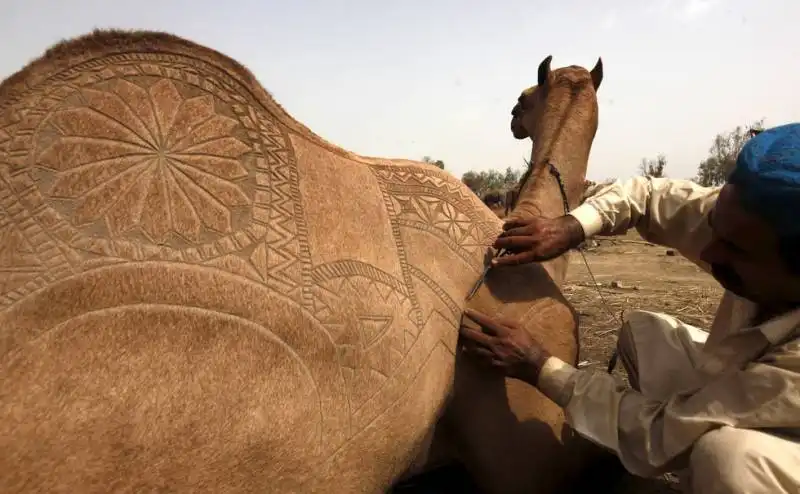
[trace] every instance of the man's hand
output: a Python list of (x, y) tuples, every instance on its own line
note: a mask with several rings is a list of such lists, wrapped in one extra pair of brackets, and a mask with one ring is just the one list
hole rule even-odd
[(584, 239), (585, 235), (581, 225), (571, 214), (556, 218), (531, 217), (511, 220), (503, 225), (503, 231), (496, 240), (493, 246), (498, 249), (504, 248), (511, 254), (493, 259), (492, 264), (496, 266), (521, 264), (546, 261), (562, 255), (567, 251), (578, 246)]
[(471, 321), (477, 324), (480, 329), (474, 329), (475, 324), (466, 324), (463, 319), (460, 329), (460, 334), (464, 339), (464, 350), (487, 364), (492, 366), (502, 372), (505, 376), (516, 378), (535, 386), (538, 380), (539, 373), (546, 360), (551, 356), (532, 336), (515, 322), (507, 319), (493, 319), (477, 311), (466, 309), (464, 315)]

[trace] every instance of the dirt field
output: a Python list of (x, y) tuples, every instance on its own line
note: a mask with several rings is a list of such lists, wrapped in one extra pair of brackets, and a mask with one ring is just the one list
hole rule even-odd
[(582, 338), (582, 351), (581, 360), (588, 361), (590, 366), (604, 367), (615, 342), (615, 332), (619, 325), (618, 320), (621, 310), (642, 309), (668, 313), (690, 324), (705, 328), (709, 326), (722, 293), (721, 289), (714, 279), (678, 254), (668, 255), (668, 249), (645, 242), (634, 232), (622, 237), (599, 237), (597, 247), (584, 251), (586, 261), (594, 276), (597, 286), (593, 282), (583, 258), (579, 253), (571, 253), (569, 272), (562, 291), (579, 312)]

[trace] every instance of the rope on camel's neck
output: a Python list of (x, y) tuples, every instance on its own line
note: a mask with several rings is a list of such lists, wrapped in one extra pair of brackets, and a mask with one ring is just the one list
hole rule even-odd
[[(599, 284), (595, 276), (583, 251), (579, 249), (577, 249), (582, 258), (592, 283), (600, 298), (604, 309), (611, 316), (612, 320), (616, 320), (620, 325), (622, 324), (624, 309), (618, 317), (613, 313), (608, 302), (604, 296)], [(558, 185), (562, 200), (565, 215), (570, 212), (570, 208), (566, 188), (559, 170), (549, 159), (547, 164), (550, 174), (554, 176)], [(618, 358), (616, 344), (608, 363), (607, 372), (611, 373), (616, 366)], [(531, 168), (532, 171), (532, 163), (527, 163)]]

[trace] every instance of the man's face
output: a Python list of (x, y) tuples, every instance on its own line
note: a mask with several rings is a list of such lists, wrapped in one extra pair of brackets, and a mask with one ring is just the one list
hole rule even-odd
[(701, 259), (711, 265), (713, 275), (724, 288), (738, 295), (761, 305), (769, 306), (796, 305), (800, 302), (800, 276), (790, 272), (780, 253), (778, 236), (766, 222), (743, 208), (736, 186), (728, 184), (721, 190), (716, 206), (709, 216), (709, 221), (713, 233), (711, 242), (706, 246), (701, 254)]

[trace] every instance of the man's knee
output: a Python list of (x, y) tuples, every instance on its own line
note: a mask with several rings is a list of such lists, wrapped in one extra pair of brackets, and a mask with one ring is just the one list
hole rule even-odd
[(617, 345), (617, 353), (622, 364), (628, 376), (629, 382), (632, 388), (638, 391), (640, 390), (639, 377), (639, 370), (637, 350), (635, 333), (640, 330), (640, 319), (647, 317), (647, 314), (639, 314), (639, 311), (633, 311), (627, 314), (621, 327), (618, 334)]
[(617, 350), (621, 357), (628, 359), (635, 366), (637, 355), (636, 334), (655, 326), (656, 321), (660, 315), (645, 311), (634, 310), (625, 314), (623, 323), (619, 332), (617, 344)]
[(728, 427), (721, 427), (705, 434), (694, 444), (690, 457), (690, 493), (695, 494), (741, 494), (753, 492), (787, 493), (797, 491), (798, 474), (796, 461), (791, 459), (800, 448), (797, 444), (758, 431)]

